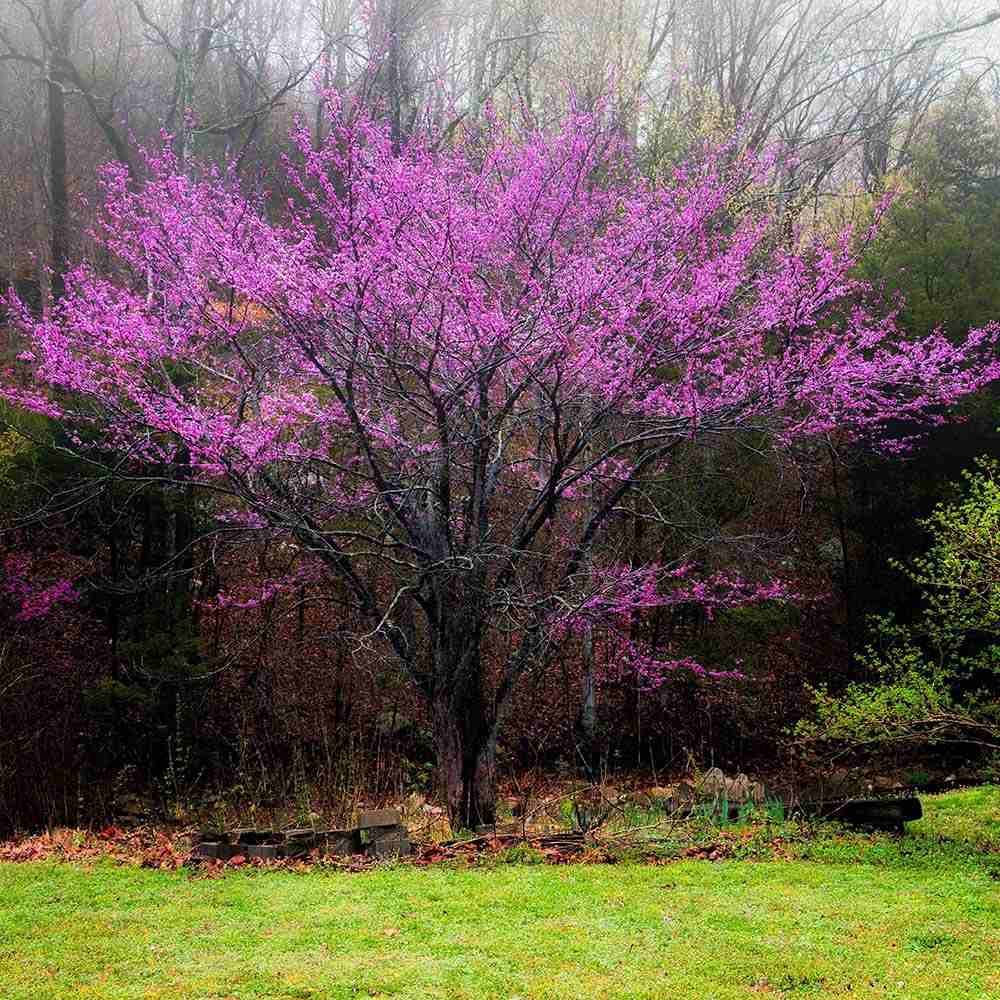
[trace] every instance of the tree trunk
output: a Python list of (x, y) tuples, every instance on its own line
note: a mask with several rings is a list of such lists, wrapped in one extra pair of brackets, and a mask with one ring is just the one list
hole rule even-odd
[(587, 625), (583, 636), (581, 652), (582, 666), (581, 689), (581, 700), (576, 722), (578, 754), (588, 780), (593, 781), (599, 777), (599, 757), (597, 743), (596, 677), (592, 629)]
[(47, 81), (49, 158), (49, 175), (51, 223), (50, 261), (52, 269), (51, 290), (54, 301), (63, 297), (65, 288), (64, 280), (69, 254), (69, 227), (66, 136), (65, 129), (65, 97), (62, 84), (53, 78), (51, 67)]
[(486, 710), (477, 679), (464, 691), (444, 691), (432, 704), (432, 715), (434, 736), (441, 776), (445, 791), (449, 819), (454, 830), (473, 829), (481, 825), (494, 825), (496, 818), (496, 795), (495, 776), (496, 736), (494, 722)]

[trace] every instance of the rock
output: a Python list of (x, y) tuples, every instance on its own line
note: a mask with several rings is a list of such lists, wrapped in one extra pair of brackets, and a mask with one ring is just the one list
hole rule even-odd
[(903, 831), (905, 822), (920, 819), (922, 815), (922, 807), (919, 799), (915, 797), (874, 800), (851, 800), (818, 804), (803, 804), (804, 811), (840, 821), (852, 825), (862, 826)]
[(407, 838), (408, 834), (407, 829), (400, 825), (382, 826), (364, 829), (360, 831), (362, 843), (368, 845), (383, 841), (388, 841), (401, 838)]
[(714, 766), (704, 773), (696, 783), (696, 787), (699, 799), (716, 801), (726, 796), (728, 788), (728, 780), (722, 770)]
[(193, 857), (202, 859), (217, 860), (219, 857), (219, 849), (222, 845), (218, 842), (205, 840), (196, 844), (192, 852)]
[(751, 780), (746, 774), (741, 773), (732, 779), (727, 779), (726, 788), (726, 797), (730, 803), (747, 803), (762, 804), (765, 797), (763, 783)]

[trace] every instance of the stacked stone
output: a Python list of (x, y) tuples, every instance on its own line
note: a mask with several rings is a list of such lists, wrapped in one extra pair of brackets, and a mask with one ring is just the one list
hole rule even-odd
[(282, 832), (269, 830), (239, 829), (231, 831), (207, 830), (200, 832), (192, 854), (197, 858), (226, 861), (238, 856), (250, 859), (272, 860), (307, 857), (314, 849), (327, 856), (342, 856), (363, 853), (370, 857), (394, 857), (407, 856), (413, 851), (406, 828), (401, 825), (401, 816), (397, 810), (385, 809), (362, 813), (357, 827), (346, 829), (315, 830), (311, 829), (293, 829)]
[(412, 849), (406, 828), (401, 825), (399, 811), (392, 809), (384, 809), (362, 813), (359, 820), (359, 831), (366, 854), (371, 857), (393, 857), (408, 856)]

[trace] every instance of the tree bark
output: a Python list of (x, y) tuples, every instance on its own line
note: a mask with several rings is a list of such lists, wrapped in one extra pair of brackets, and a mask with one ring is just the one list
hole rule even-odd
[(480, 673), (475, 671), (468, 681), (450, 689), (440, 691), (432, 701), (432, 725), (441, 778), (445, 793), (449, 819), (454, 830), (473, 829), (482, 825), (494, 825), (496, 818), (496, 721), (483, 696)]
[(50, 250), (52, 274), (51, 291), (54, 300), (59, 300), (65, 293), (64, 277), (69, 256), (69, 201), (67, 175), (67, 154), (65, 124), (65, 99), (62, 83), (52, 78), (50, 70), (47, 86), (49, 156), (49, 173), (51, 224), (51, 237)]

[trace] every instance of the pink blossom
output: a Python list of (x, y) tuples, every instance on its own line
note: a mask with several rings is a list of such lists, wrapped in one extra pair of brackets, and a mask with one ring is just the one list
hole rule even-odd
[[(420, 679), (434, 635), (458, 635), (450, 649), (501, 628), (505, 637), (603, 627), (614, 633), (625, 619), (665, 605), (695, 602), (710, 615), (720, 608), (798, 597), (790, 584), (691, 567), (627, 567), (605, 556), (598, 540), (655, 478), (670, 480), (677, 450), (750, 437), (780, 450), (830, 432), (879, 442), (889, 421), (928, 427), (943, 420), (950, 404), (1000, 376), (995, 322), (954, 343), (939, 333), (909, 341), (896, 326), (896, 313), (856, 276), (858, 241), (849, 229), (827, 243), (787, 237), (780, 221), (761, 210), (734, 211), (746, 186), (769, 181), (777, 156), (741, 153), (734, 142), (683, 165), (661, 186), (644, 179), (622, 134), (597, 115), (572, 114), (558, 129), (514, 137), (499, 122), (448, 143), (420, 134), (398, 149), (387, 124), (345, 108), (332, 94), (328, 134), (318, 148), (301, 124), (286, 162), (290, 195), (282, 214), (230, 169), (180, 167), (168, 146), (143, 152), (146, 181), (137, 188), (123, 165), (106, 167), (104, 216), (94, 235), (114, 267), (106, 274), (82, 264), (66, 275), (67, 294), (48, 320), (36, 320), (12, 297), (10, 310), (29, 342), (20, 370), (4, 375), (0, 398), (91, 433), (79, 437), (127, 456), (134, 474), (164, 467), (219, 501), (231, 529), (269, 530), (302, 546), (346, 592), (363, 622), (358, 642), (383, 641)], [(618, 650), (645, 677), (709, 669), (672, 650), (660, 660), (638, 647)], [(252, 608), (277, 592), (220, 597), (216, 604)], [(68, 600), (66, 587), (37, 602)]]

